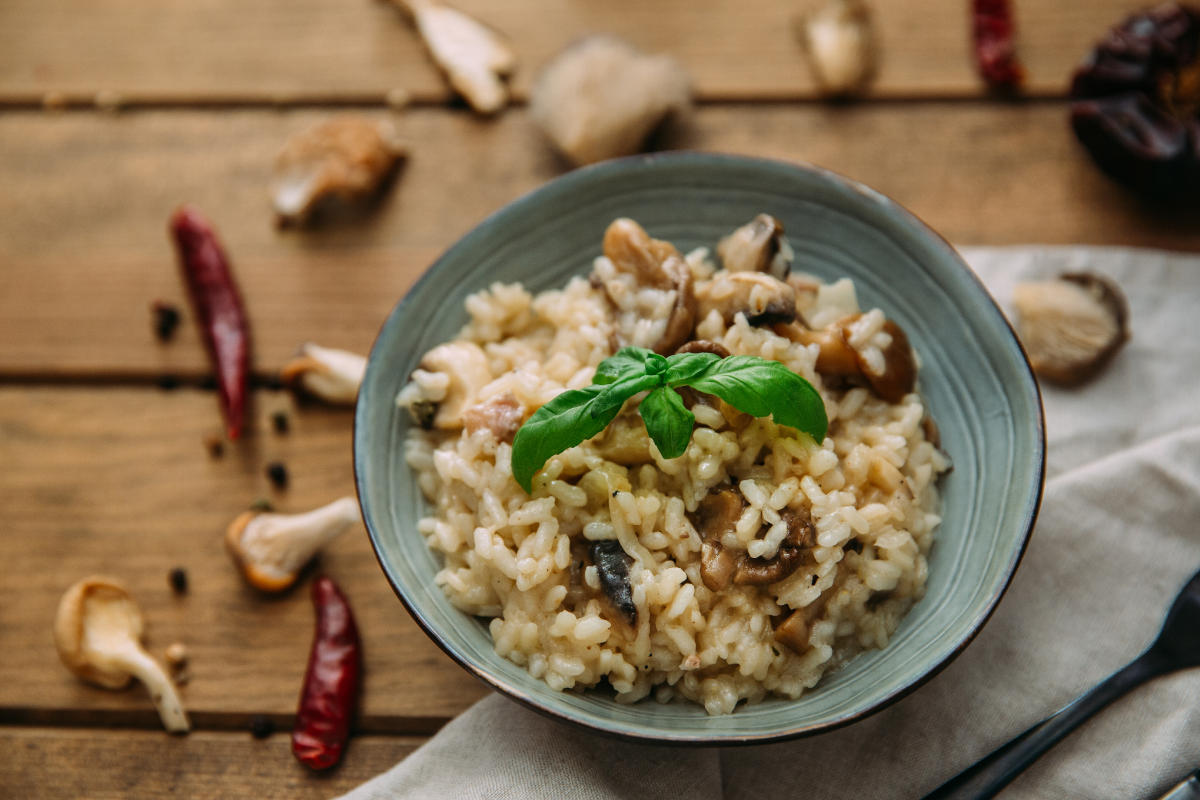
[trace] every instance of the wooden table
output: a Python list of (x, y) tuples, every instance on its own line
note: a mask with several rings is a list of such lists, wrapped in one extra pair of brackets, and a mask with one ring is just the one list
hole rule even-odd
[[(10, 797), (251, 796), (326, 797), (345, 790), (396, 762), (486, 691), (425, 639), (388, 588), (361, 527), (330, 546), (318, 565), (346, 588), (365, 638), (366, 676), (358, 733), (341, 767), (329, 775), (311, 776), (290, 757), (288, 736), (311, 636), (312, 612), (306, 586), (269, 599), (246, 587), (223, 551), (220, 533), (236, 513), (261, 496), (285, 510), (303, 510), (352, 492), (351, 411), (303, 403), (270, 387), (257, 390), (252, 436), (213, 459), (202, 442), (220, 428), (206, 357), (189, 320), (170, 344), (155, 340), (149, 308), (155, 299), (186, 305), (164, 223), (179, 202), (194, 202), (214, 219), (232, 256), (253, 324), (256, 370), (264, 385), (303, 340), (365, 352), (386, 313), (436, 255), (491, 211), (566, 169), (534, 131), (523, 104), (535, 68), (565, 43), (587, 32), (610, 31), (678, 58), (694, 78), (697, 108), (657, 145), (811, 161), (864, 181), (902, 202), (956, 244), (1088, 243), (1200, 250), (1200, 217), (1192, 211), (1146, 207), (1098, 173), (1067, 130), (1063, 95), (1072, 67), (1106, 27), (1140, 4), (1126, 0), (1018, 1), (1022, 56), (1029, 73), (1026, 97), (1010, 101), (987, 96), (971, 67), (966, 0), (876, 1), (882, 51), (881, 71), (870, 100), (837, 106), (819, 101), (788, 26), (798, 1), (460, 0), (458, 5), (509, 34), (521, 59), (514, 106), (492, 120), (478, 118), (453, 99), (401, 13), (377, 0), (4, 0), (0, 8), (0, 538), (13, 551), (0, 560), (0, 793)], [(413, 155), (376, 214), (311, 232), (276, 230), (265, 194), (273, 158), (286, 135), (346, 108), (393, 120)], [(50, 635), (55, 604), (70, 582), (99, 571), (127, 581), (146, 612), (151, 651), (181, 640), (191, 652), (191, 680), (182, 690), (196, 728), (187, 738), (163, 734), (143, 689), (109, 692), (81, 684), (59, 664)], [(284, 492), (271, 488), (263, 466), (285, 461), (292, 481)], [(266, 715), (281, 731), (263, 741), (247, 733), (253, 716)], [(173, 595), (166, 576), (175, 565), (188, 569), (191, 590)], [(269, 418), (279, 409), (290, 415), (289, 433), (275, 433)], [(412, 99), (402, 111), (388, 106), (397, 89)]]

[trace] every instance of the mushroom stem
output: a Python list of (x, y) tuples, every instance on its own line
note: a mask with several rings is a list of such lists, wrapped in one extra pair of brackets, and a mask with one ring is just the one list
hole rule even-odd
[(354, 404), (366, 369), (366, 360), (363, 356), (344, 350), (322, 347), (310, 342), (302, 345), (298, 355), (282, 367), (280, 377), (284, 382), (298, 384), (304, 391), (329, 403), (342, 404)]
[(190, 730), (190, 723), (174, 685), (162, 667), (147, 653), (139, 647), (132, 646), (111, 656), (112, 663), (130, 673), (145, 685), (159, 714), (161, 720), (166, 730), (173, 733), (184, 733)]

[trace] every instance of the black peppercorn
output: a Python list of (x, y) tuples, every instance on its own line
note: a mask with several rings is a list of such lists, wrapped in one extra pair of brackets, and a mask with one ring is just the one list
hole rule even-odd
[(275, 725), (273, 721), (265, 715), (259, 714), (253, 716), (250, 721), (250, 731), (252, 736), (257, 739), (264, 739), (272, 735), (275, 730)]
[(156, 301), (152, 305), (154, 335), (163, 343), (171, 340), (181, 320), (180, 310), (174, 305), (161, 301)]
[(284, 489), (288, 486), (289, 476), (286, 466), (280, 462), (273, 462), (268, 464), (265, 471), (268, 478), (277, 489)]
[(188, 590), (188, 576), (186, 570), (181, 567), (174, 567), (169, 572), (168, 576), (170, 585), (173, 591), (177, 594), (185, 594)]

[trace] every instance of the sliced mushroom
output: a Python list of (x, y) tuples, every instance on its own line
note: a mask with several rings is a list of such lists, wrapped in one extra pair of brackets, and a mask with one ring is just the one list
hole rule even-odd
[(618, 310), (618, 336), (621, 344), (649, 347), (659, 354), (670, 354), (691, 337), (696, 315), (696, 302), (691, 269), (673, 245), (667, 242), (653, 239), (640, 225), (631, 219), (621, 218), (612, 222), (606, 230), (603, 241), (603, 251), (617, 273), (633, 276), (639, 286), (670, 294), (671, 307), (666, 320), (658, 320), (647, 329), (646, 310), (638, 308), (635, 299), (630, 298), (616, 280), (599, 281), (611, 301)]
[(94, 575), (78, 582), (69, 588), (60, 601), (57, 611), (54, 630), (57, 650), (64, 665), (81, 679), (105, 688), (122, 689), (135, 677), (144, 684), (150, 693), (165, 728), (170, 732), (187, 732), (190, 728), (189, 720), (174, 686), (164, 670), (141, 645), (144, 626), (142, 612), (124, 585), (113, 579)]
[(725, 358), (731, 355), (730, 351), (722, 345), (708, 340), (693, 340), (686, 343), (676, 350), (676, 354), (695, 353), (710, 353), (716, 355), (721, 358)]
[(863, 315), (853, 314), (842, 318), (822, 329), (812, 330), (799, 323), (777, 325), (773, 328), (777, 334), (803, 345), (816, 344), (819, 349), (815, 369), (822, 375), (862, 380), (883, 400), (895, 403), (914, 389), (916, 378), (916, 364), (912, 349), (902, 328), (892, 320), (884, 320), (882, 331), (889, 336), (889, 344), (882, 352), (883, 370), (876, 369), (864, 354), (850, 344), (854, 332), (852, 327)]
[(669, 116), (683, 112), (690, 104), (689, 79), (681, 66), (670, 56), (644, 54), (627, 41), (610, 35), (594, 35), (572, 44), (551, 59), (536, 77), (530, 95), (530, 116), (543, 130), (559, 151), (577, 166), (638, 152), (648, 137)]
[(794, 289), (784, 282), (763, 272), (719, 272), (709, 281), (700, 284), (696, 290), (698, 318), (703, 319), (712, 311), (716, 310), (727, 324), (731, 324), (738, 313), (744, 314), (751, 325), (766, 325), (790, 322), (796, 318), (796, 297)]
[(732, 581), (738, 560), (737, 554), (723, 545), (721, 540), (724, 535), (733, 532), (745, 506), (744, 498), (736, 489), (726, 488), (708, 494), (699, 504), (693, 518), (698, 532), (704, 540), (701, 557), (701, 577), (706, 587), (713, 591), (719, 591), (728, 587)]
[(796, 33), (821, 94), (832, 97), (842, 97), (858, 94), (867, 88), (875, 73), (875, 48), (873, 24), (869, 7), (861, 0), (831, 0), (815, 12), (798, 20)]
[(1111, 280), (1099, 275), (1084, 273), (1068, 273), (1053, 281), (1019, 284), (1014, 291), (1014, 303), (1018, 317), (1018, 330), (1035, 372), (1045, 379), (1065, 385), (1077, 385), (1096, 375), (1113, 357), (1129, 337), (1128, 321), (1129, 315), (1128, 304), (1120, 288)]
[(291, 136), (277, 158), (272, 194), (279, 224), (303, 224), (325, 200), (352, 202), (369, 198), (381, 188), (407, 153), (405, 148), (397, 142), (395, 130), (390, 123), (349, 115), (333, 118)]
[(809, 639), (811, 632), (806, 615), (805, 610), (799, 609), (794, 611), (783, 620), (774, 630), (774, 636), (776, 641), (798, 654), (802, 653), (808, 649)]
[(705, 540), (702, 546), (700, 572), (702, 581), (710, 591), (720, 591), (728, 587), (731, 583), (738, 564), (738, 558), (735, 552), (723, 546), (719, 540)]
[(431, 0), (392, 0), (408, 10), (435, 63), (443, 71), (452, 87), (479, 113), (492, 114), (501, 109), (508, 101), (508, 90), (504, 80), (516, 67), (516, 56), (500, 34), (461, 11)]
[(717, 247), (718, 254), (725, 270), (732, 272), (762, 272), (784, 281), (790, 272), (790, 248), (783, 237), (784, 228), (778, 220), (766, 214), (760, 214), (751, 221), (720, 241)]
[(463, 415), (467, 408), (475, 404), (480, 390), (492, 380), (490, 368), (482, 348), (472, 342), (451, 342), (436, 347), (429, 351), (421, 361), (421, 368), (431, 372), (439, 372), (448, 376), (450, 381), (445, 397), (441, 400), (433, 417), (433, 426), (440, 429), (455, 429), (463, 427)]
[(596, 541), (590, 545), (589, 552), (592, 562), (596, 566), (602, 589), (613, 605), (630, 626), (637, 627), (638, 611), (633, 599), (629, 575), (631, 560), (616, 540)]
[(227, 528), (225, 540), (227, 548), (249, 583), (259, 589), (268, 592), (281, 592), (294, 583), (303, 567), (321, 548), (359, 520), (359, 505), (352, 497), (344, 497), (307, 513), (289, 514), (248, 511), (239, 515)]
[(463, 414), (464, 426), (468, 432), (486, 429), (492, 432), (499, 441), (511, 443), (524, 420), (525, 408), (511, 393), (504, 393), (470, 407)]
[(779, 514), (788, 526), (788, 535), (780, 545), (775, 555), (769, 559), (743, 557), (739, 563), (733, 577), (734, 584), (745, 585), (766, 585), (778, 582), (792, 574), (801, 564), (805, 554), (815, 543), (815, 529), (808, 511), (798, 511), (786, 509)]
[(366, 369), (366, 359), (362, 356), (348, 351), (322, 347), (310, 342), (302, 345), (297, 356), (282, 367), (280, 377), (286, 383), (296, 385), (312, 396), (333, 404), (354, 404)]

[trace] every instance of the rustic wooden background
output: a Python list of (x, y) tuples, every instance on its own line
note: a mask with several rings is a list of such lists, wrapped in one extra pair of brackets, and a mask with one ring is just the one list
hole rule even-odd
[[(605, 0), (460, 0), (457, 5), (508, 34), (522, 62), (512, 84), (519, 102), (494, 119), (479, 119), (451, 96), (401, 12), (378, 0), (3, 0), (0, 7), (0, 532), (8, 554), (0, 562), (0, 783), (11, 797), (230, 796), (326, 797), (347, 789), (400, 759), (486, 691), (427, 641), (392, 595), (360, 527), (331, 545), (318, 564), (347, 590), (365, 639), (366, 675), (359, 731), (342, 766), (328, 776), (310, 776), (289, 754), (288, 735), (312, 632), (307, 585), (269, 599), (246, 587), (222, 550), (221, 531), (238, 511), (263, 496), (285, 510), (305, 509), (352, 492), (351, 412), (304, 403), (269, 387), (256, 392), (254, 435), (219, 459), (209, 457), (202, 440), (220, 428), (205, 357), (189, 318), (169, 345), (154, 339), (149, 307), (156, 299), (186, 306), (164, 225), (173, 207), (186, 200), (204, 209), (220, 228), (248, 305), (262, 386), (303, 340), (366, 352), (384, 316), (436, 255), (491, 211), (567, 169), (534, 131), (522, 103), (537, 66), (578, 35), (604, 30), (680, 59), (695, 81), (697, 108), (653, 144), (815, 162), (870, 184), (907, 206), (956, 244), (1090, 243), (1200, 251), (1200, 213), (1137, 202), (1094, 169), (1067, 129), (1064, 94), (1073, 67), (1105, 29), (1140, 4), (1123, 0), (1017, 0), (1021, 57), (1029, 70), (1027, 92), (1018, 100), (988, 96), (971, 67), (967, 0), (877, 1), (882, 67), (869, 100), (837, 106), (818, 101), (789, 26), (804, 0)], [(126, 580), (146, 612), (151, 651), (182, 640), (191, 652), (191, 680), (182, 690), (197, 730), (183, 739), (165, 735), (142, 689), (111, 693), (80, 684), (59, 665), (50, 633), (55, 604), (70, 582), (98, 571)], [(274, 154), (289, 134), (345, 108), (392, 118), (412, 156), (376, 213), (317, 231), (275, 229), (266, 191)], [(293, 480), (285, 491), (271, 489), (262, 468), (274, 459), (287, 463)], [(281, 731), (263, 742), (249, 737), (249, 719), (262, 713)], [(190, 572), (190, 593), (173, 595), (166, 574), (177, 564)], [(268, 422), (277, 409), (289, 413), (292, 430), (280, 436)]]

